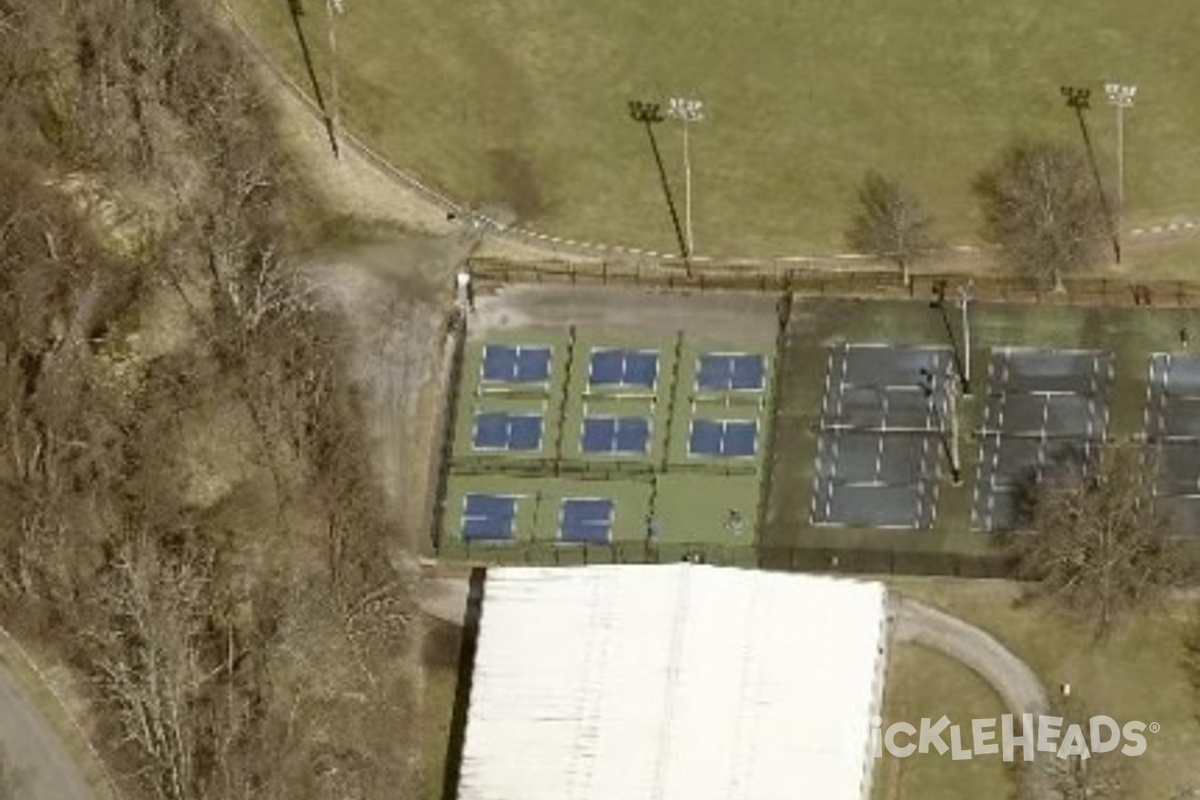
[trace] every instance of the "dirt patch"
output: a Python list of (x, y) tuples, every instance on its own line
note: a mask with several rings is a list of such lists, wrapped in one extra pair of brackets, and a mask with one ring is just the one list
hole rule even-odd
[(537, 221), (547, 210), (532, 158), (527, 154), (511, 149), (492, 149), (488, 154), (490, 170), (499, 195), (514, 211), (521, 221)]
[(408, 555), (419, 551), (428, 541), (430, 503), (435, 455), (440, 445), (439, 418), (444, 377), (443, 356), (447, 313), (451, 300), (452, 276), (469, 251), (470, 242), (460, 237), (429, 237), (413, 235), (321, 254), (305, 269), (320, 293), (345, 315), (353, 332), (349, 356), (352, 373), (359, 389), (374, 461), (388, 505), (388, 515), (402, 532), (397, 544)]
[(444, 621), (429, 620), (426, 625), (422, 656), (422, 663), (428, 668), (454, 671), (458, 669), (462, 635), (462, 628)]

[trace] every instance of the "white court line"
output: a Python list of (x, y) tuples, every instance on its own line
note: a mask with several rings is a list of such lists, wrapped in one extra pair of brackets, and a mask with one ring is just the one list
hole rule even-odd
[[(814, 471), (814, 480), (810, 510), (810, 518), (816, 524), (818, 505), (822, 488), (821, 478), (826, 450), (829, 444), (823, 432), (818, 435), (818, 451)], [(834, 365), (834, 348), (829, 348), (828, 352), (824, 392), (822, 400), (821, 419), (822, 430), (826, 426), (828, 419), (832, 373)], [(824, 504), (826, 520), (828, 517), (829, 501)], [(828, 488), (826, 494), (832, 493), (832, 489)]]
[(1156, 366), (1160, 358), (1160, 354), (1152, 353), (1149, 360), (1146, 391), (1143, 418), (1143, 430), (1149, 439), (1151, 428), (1151, 414), (1154, 397), (1153, 389), (1155, 385), (1156, 373)]
[[(986, 505), (987, 507), (985, 522), (986, 530), (994, 530), (994, 519), (998, 469), (998, 465), (1002, 443), (1001, 437), (998, 433), (994, 438), (994, 447), (991, 462), (989, 478), (989, 491)], [(1004, 391), (1000, 393), (997, 414), (997, 421), (998, 429), (1002, 429), (1003, 425), (1005, 408), (1010, 392)], [(1002, 385), (1007, 389), (1011, 364), (1011, 352), (1009, 352), (1001, 362), (1003, 373)]]
[[(925, 509), (926, 493), (929, 482), (924, 479), (928, 471), (929, 437), (925, 435), (922, 439), (922, 450), (920, 464), (920, 475), (918, 483), (918, 500), (914, 527), (920, 529)], [(934, 493), (931, 515), (931, 524), (936, 519), (937, 493), (941, 469), (940, 464), (940, 457), (934, 463), (932, 484)], [(925, 422), (926, 427), (933, 428), (934, 422), (932, 418), (933, 414), (932, 404), (927, 404)]]
[[(984, 475), (984, 471), (988, 423), (991, 413), (991, 404), (985, 401), (985, 416), (984, 423), (980, 432), (980, 447), (975, 485), (972, 493), (971, 514), (971, 526), (975, 528), (979, 527), (980, 522), (978, 513), (979, 494)], [(991, 357), (988, 361), (988, 385), (994, 392), (995, 384), (995, 359)]]
[[(829, 517), (831, 512), (833, 493), (833, 487), (837, 477), (837, 470), (840, 457), (840, 437), (836, 435), (833, 439), (833, 458), (830, 469), (829, 490), (827, 494), (825, 516)], [(838, 380), (838, 388), (836, 399), (835, 419), (841, 419), (842, 415), (844, 394), (846, 384), (845, 379), (847, 372), (848, 348), (842, 348), (841, 373)]]
[(882, 464), (885, 446), (887, 429), (887, 418), (890, 406), (888, 395), (885, 391), (882, 396), (882, 413), (874, 473), (876, 482), (879, 481), (882, 470)]

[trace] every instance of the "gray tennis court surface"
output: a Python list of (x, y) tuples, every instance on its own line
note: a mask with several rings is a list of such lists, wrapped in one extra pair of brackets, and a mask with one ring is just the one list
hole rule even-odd
[[(895, 528), (931, 528), (936, 518), (937, 480), (945, 421), (949, 419), (949, 395), (955, 385), (949, 348), (883, 345), (845, 344), (830, 348), (820, 429), (811, 512), (813, 524)], [(934, 377), (925, 387), (922, 370)]]
[(1175, 530), (1180, 533), (1200, 534), (1200, 357), (1165, 354), (1155, 354), (1150, 357), (1145, 424), (1147, 442), (1152, 445), (1158, 459), (1154, 490), (1158, 507), (1168, 515)]
[(972, 506), (972, 529), (988, 531), (1011, 529), (1019, 520), (1024, 492), (1039, 482), (1047, 471), (1059, 466), (1085, 463), (1106, 434), (1108, 418), (1108, 396), (1113, 379), (1113, 356), (1107, 352), (997, 348), (992, 351), (989, 363), (989, 385), (981, 434), (980, 459)]

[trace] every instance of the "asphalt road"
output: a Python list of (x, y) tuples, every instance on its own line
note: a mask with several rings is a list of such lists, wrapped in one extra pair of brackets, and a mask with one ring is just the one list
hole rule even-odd
[(21, 773), (24, 793), (17, 796), (22, 800), (96, 800), (76, 764), (72, 762), (64, 745), (47, 721), (21, 692), (9, 672), (0, 666), (0, 742), (9, 765)]

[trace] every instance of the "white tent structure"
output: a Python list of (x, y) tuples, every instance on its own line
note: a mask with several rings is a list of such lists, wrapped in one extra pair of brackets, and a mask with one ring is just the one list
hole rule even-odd
[(880, 583), (679, 563), (670, 565), (490, 569), (486, 578), (458, 786), (458, 800), (864, 800), (869, 797), (872, 772), (871, 718), (879, 713), (886, 656), (887, 616), (885, 589)]

